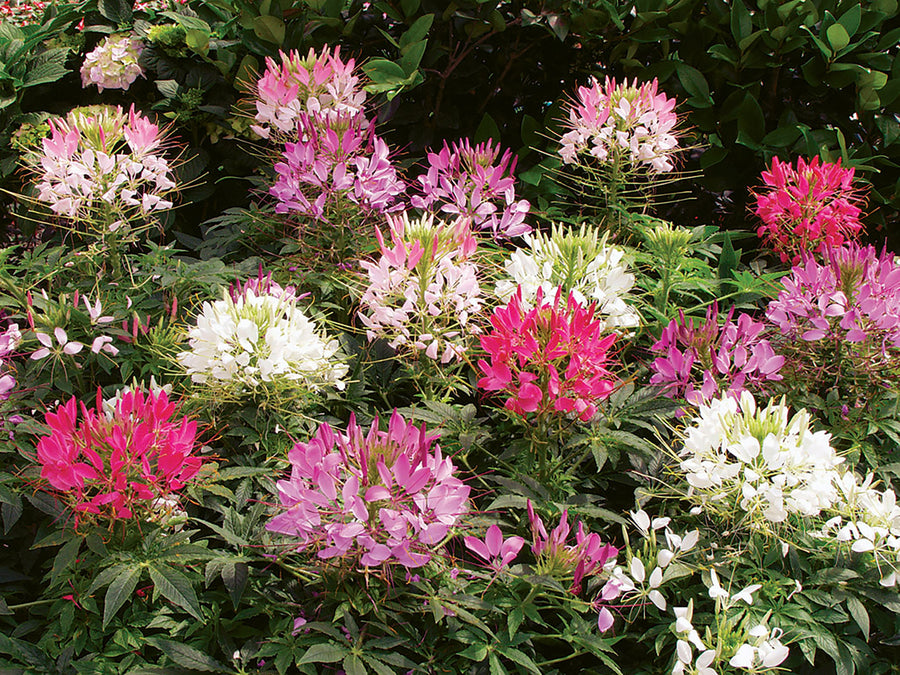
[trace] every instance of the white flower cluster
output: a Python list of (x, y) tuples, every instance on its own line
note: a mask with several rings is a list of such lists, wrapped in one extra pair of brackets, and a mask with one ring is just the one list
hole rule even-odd
[(752, 640), (742, 643), (729, 661), (730, 666), (757, 673), (776, 668), (789, 656), (789, 648), (781, 643), (780, 638), (783, 633), (779, 628), (769, 630), (766, 626), (759, 624), (748, 631), (748, 636)]
[(791, 418), (786, 404), (771, 401), (766, 409), (758, 409), (753, 396), (745, 391), (738, 402), (728, 395), (700, 407), (700, 414), (685, 434), (681, 467), (691, 488), (691, 497), (700, 499), (708, 508), (732, 514), (736, 523), (748, 514), (751, 527), (766, 528), (768, 523), (783, 523), (791, 513), (803, 516), (817, 516), (836, 502), (839, 496), (833, 479), (838, 475), (836, 469), (842, 461), (830, 445), (830, 435), (825, 431), (813, 432), (809, 428), (810, 415), (803, 409)]
[(368, 274), (369, 285), (362, 296), (360, 318), (367, 330), (368, 340), (384, 337), (392, 348), (422, 353), (430, 359), (448, 363), (461, 357), (468, 345), (469, 338), (480, 330), (470, 319), (482, 311), (476, 264), (466, 259), (467, 246), (475, 246), (470, 234), (464, 235), (470, 243), (460, 242), (445, 224), (430, 217), (410, 222), (405, 213), (398, 217), (390, 217), (394, 247), (382, 246), (382, 256), (378, 262), (361, 261), (361, 265)]
[(188, 333), (190, 350), (179, 354), (178, 359), (194, 382), (236, 386), (239, 392), (255, 389), (264, 383), (279, 383), (314, 391), (326, 384), (332, 384), (342, 390), (348, 367), (337, 359), (338, 343), (333, 339), (329, 340), (296, 305), (296, 300), (291, 293), (284, 293), (276, 286), (272, 292), (257, 293), (249, 287), (234, 300), (227, 292), (222, 300), (204, 303), (196, 325)]
[(582, 226), (580, 231), (555, 226), (549, 236), (536, 233), (522, 235), (529, 247), (515, 250), (503, 266), (510, 279), (502, 279), (497, 284), (495, 293), (503, 301), (507, 301), (521, 285), (523, 306), (528, 307), (533, 305), (538, 289), (543, 289), (543, 298), (554, 298), (558, 287), (562, 286), (564, 296), (572, 293), (579, 304), (597, 303), (595, 317), (604, 321), (604, 330), (637, 327), (641, 319), (636, 310), (625, 301), (635, 282), (635, 276), (629, 272), (624, 261), (625, 251), (605, 244), (605, 238), (599, 239), (596, 231)]
[(81, 70), (83, 88), (95, 83), (101, 93), (104, 88), (128, 90), (138, 77), (143, 76), (144, 71), (139, 61), (143, 48), (143, 43), (128, 33), (109, 36), (85, 57)]

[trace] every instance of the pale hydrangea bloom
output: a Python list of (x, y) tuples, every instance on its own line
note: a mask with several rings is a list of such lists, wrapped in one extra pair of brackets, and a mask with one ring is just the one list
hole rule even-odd
[(700, 414), (686, 431), (680, 466), (690, 486), (693, 499), (706, 503), (708, 507), (729, 514), (737, 522), (747, 513), (752, 527), (763, 527), (784, 522), (791, 513), (806, 517), (817, 516), (836, 502), (839, 496), (834, 483), (841, 460), (830, 445), (830, 435), (823, 431), (813, 432), (810, 428), (810, 415), (803, 409), (791, 417), (784, 402), (771, 401), (765, 409), (758, 409), (753, 396), (745, 390), (738, 401), (727, 395), (700, 407)]
[(531, 308), (539, 288), (545, 297), (553, 297), (561, 285), (565, 294), (571, 293), (580, 305), (596, 304), (595, 318), (603, 320), (605, 330), (636, 328), (641, 320), (637, 312), (627, 301), (628, 294), (634, 285), (636, 277), (628, 271), (624, 250), (605, 244), (605, 238), (599, 239), (596, 232), (583, 226), (579, 231), (555, 227), (549, 236), (537, 232), (522, 235), (529, 248), (520, 248), (513, 252), (503, 265), (508, 278), (502, 279), (496, 285), (496, 295), (504, 302), (510, 299), (519, 286), (522, 290), (522, 305)]
[(347, 366), (337, 359), (338, 342), (327, 337), (296, 305), (296, 299), (290, 294), (258, 293), (249, 288), (235, 300), (227, 292), (222, 300), (204, 303), (196, 325), (188, 333), (190, 350), (179, 354), (178, 359), (194, 382), (237, 387), (238, 391), (253, 390), (265, 383), (279, 383), (315, 391), (327, 383), (343, 389)]
[(83, 88), (95, 83), (101, 93), (104, 89), (117, 89), (128, 90), (138, 77), (143, 76), (144, 71), (139, 61), (144, 44), (129, 33), (109, 36), (85, 57), (81, 70)]

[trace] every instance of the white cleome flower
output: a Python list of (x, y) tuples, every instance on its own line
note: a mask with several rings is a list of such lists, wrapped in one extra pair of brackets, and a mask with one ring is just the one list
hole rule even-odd
[(337, 359), (338, 341), (328, 338), (296, 305), (296, 299), (290, 294), (257, 292), (249, 287), (234, 300), (227, 292), (223, 300), (204, 303), (196, 325), (188, 333), (190, 350), (179, 354), (178, 359), (195, 383), (237, 385), (240, 391), (252, 390), (264, 383), (278, 382), (314, 391), (329, 383), (342, 390), (348, 367)]

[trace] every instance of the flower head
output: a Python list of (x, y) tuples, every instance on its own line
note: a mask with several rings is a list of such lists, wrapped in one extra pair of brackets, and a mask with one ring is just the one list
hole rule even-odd
[(412, 569), (426, 564), (451, 529), (468, 510), (469, 487), (454, 475), (455, 467), (450, 458), (443, 457), (435, 436), (405, 420), (395, 411), (385, 432), (380, 430), (377, 417), (367, 433), (357, 425), (353, 415), (345, 432), (336, 431), (328, 424), (320, 425), (317, 434), (306, 443), (297, 443), (288, 456), (292, 469), (290, 478), (278, 482), (277, 487), (283, 511), (268, 521), (267, 530), (297, 539), (296, 549), (314, 551), (320, 560), (336, 559), (368, 567), (395, 562)]
[(128, 90), (138, 77), (143, 76), (144, 71), (139, 61), (143, 48), (143, 42), (130, 34), (115, 34), (109, 36), (92, 51), (86, 55), (81, 71), (83, 88), (95, 83), (101, 93), (104, 88)]
[(761, 173), (765, 187), (754, 194), (756, 201), (756, 215), (764, 222), (757, 230), (758, 236), (779, 255), (782, 261), (797, 263), (805, 253), (823, 253), (828, 247), (838, 246), (856, 239), (862, 230), (861, 215), (864, 202), (858, 189), (853, 186), (854, 168), (844, 169), (839, 163), (820, 162), (819, 157), (814, 157), (810, 163), (799, 157), (796, 166), (781, 161), (775, 156), (770, 170)]
[(479, 389), (507, 393), (506, 408), (518, 414), (553, 412), (571, 413), (587, 422), (596, 412), (596, 402), (608, 396), (614, 388), (614, 376), (607, 368), (610, 363), (609, 350), (616, 338), (615, 334), (604, 335), (604, 321), (595, 317), (596, 305), (584, 307), (571, 294), (564, 298), (559, 288), (553, 300), (546, 301), (540, 288), (535, 296), (535, 306), (529, 310), (523, 306), (521, 289), (515, 293), (505, 307), (497, 308), (491, 318), (492, 331), (479, 339), (490, 360), (479, 359), (478, 366), (484, 376), (478, 382)]
[(655, 172), (667, 172), (673, 169), (672, 157), (678, 145), (678, 140), (673, 131), (678, 119), (674, 111), (675, 101), (657, 90), (657, 80), (639, 85), (636, 79), (631, 85), (626, 79), (621, 85), (607, 78), (602, 86), (593, 77), (590, 86), (579, 87), (576, 99), (569, 108), (568, 120), (564, 123), (568, 131), (562, 136), (560, 154), (566, 164), (577, 163), (580, 155), (585, 154), (605, 162), (623, 161), (635, 167), (644, 166)]
[(500, 154), (500, 148), (491, 141), (474, 146), (466, 139), (458, 143), (445, 144), (440, 153), (428, 153), (429, 168), (417, 178), (420, 194), (411, 197), (411, 203), (415, 207), (464, 219), (475, 229), (488, 230), (496, 237), (513, 237), (529, 232), (532, 228), (524, 222), (531, 205), (525, 200), (516, 200), (514, 172), (516, 160), (509, 149)]
[(102, 395), (98, 389), (96, 408), (88, 408), (73, 398), (45, 417), (51, 434), (41, 438), (37, 446), (37, 460), (41, 466), (41, 475), (81, 517), (101, 517), (112, 519), (130, 518), (153, 511), (156, 501), (168, 499), (195, 477), (201, 466), (201, 459), (193, 455), (197, 429), (196, 422), (177, 415), (177, 405), (163, 392), (145, 394), (141, 391), (129, 391), (120, 397), (111, 415), (104, 412)]

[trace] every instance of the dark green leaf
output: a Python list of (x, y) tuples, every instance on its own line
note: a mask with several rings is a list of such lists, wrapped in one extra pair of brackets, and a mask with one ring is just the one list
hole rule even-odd
[(730, 26), (733, 39), (738, 43), (752, 33), (752, 18), (742, 0), (734, 0), (732, 6), (730, 20)]
[(131, 596), (141, 576), (141, 568), (138, 566), (129, 566), (123, 570), (113, 579), (108, 588), (104, 599), (104, 606), (103, 625), (106, 626), (120, 608)]
[(266, 15), (253, 18), (253, 29), (256, 36), (265, 41), (279, 45), (283, 44), (285, 37), (286, 29), (284, 21), (280, 18), (272, 16)]
[(333, 663), (342, 660), (348, 651), (345, 648), (336, 644), (330, 643), (322, 643), (311, 646), (297, 662), (297, 666), (309, 663)]
[(153, 563), (149, 567), (149, 573), (157, 591), (160, 595), (176, 605), (184, 609), (197, 619), (202, 619), (201, 609), (192, 585), (182, 573), (167, 565)]
[(168, 657), (177, 664), (182, 667), (205, 672), (215, 672), (220, 673), (229, 672), (233, 670), (222, 664), (210, 656), (186, 644), (156, 637), (147, 637), (146, 641), (159, 649)]

